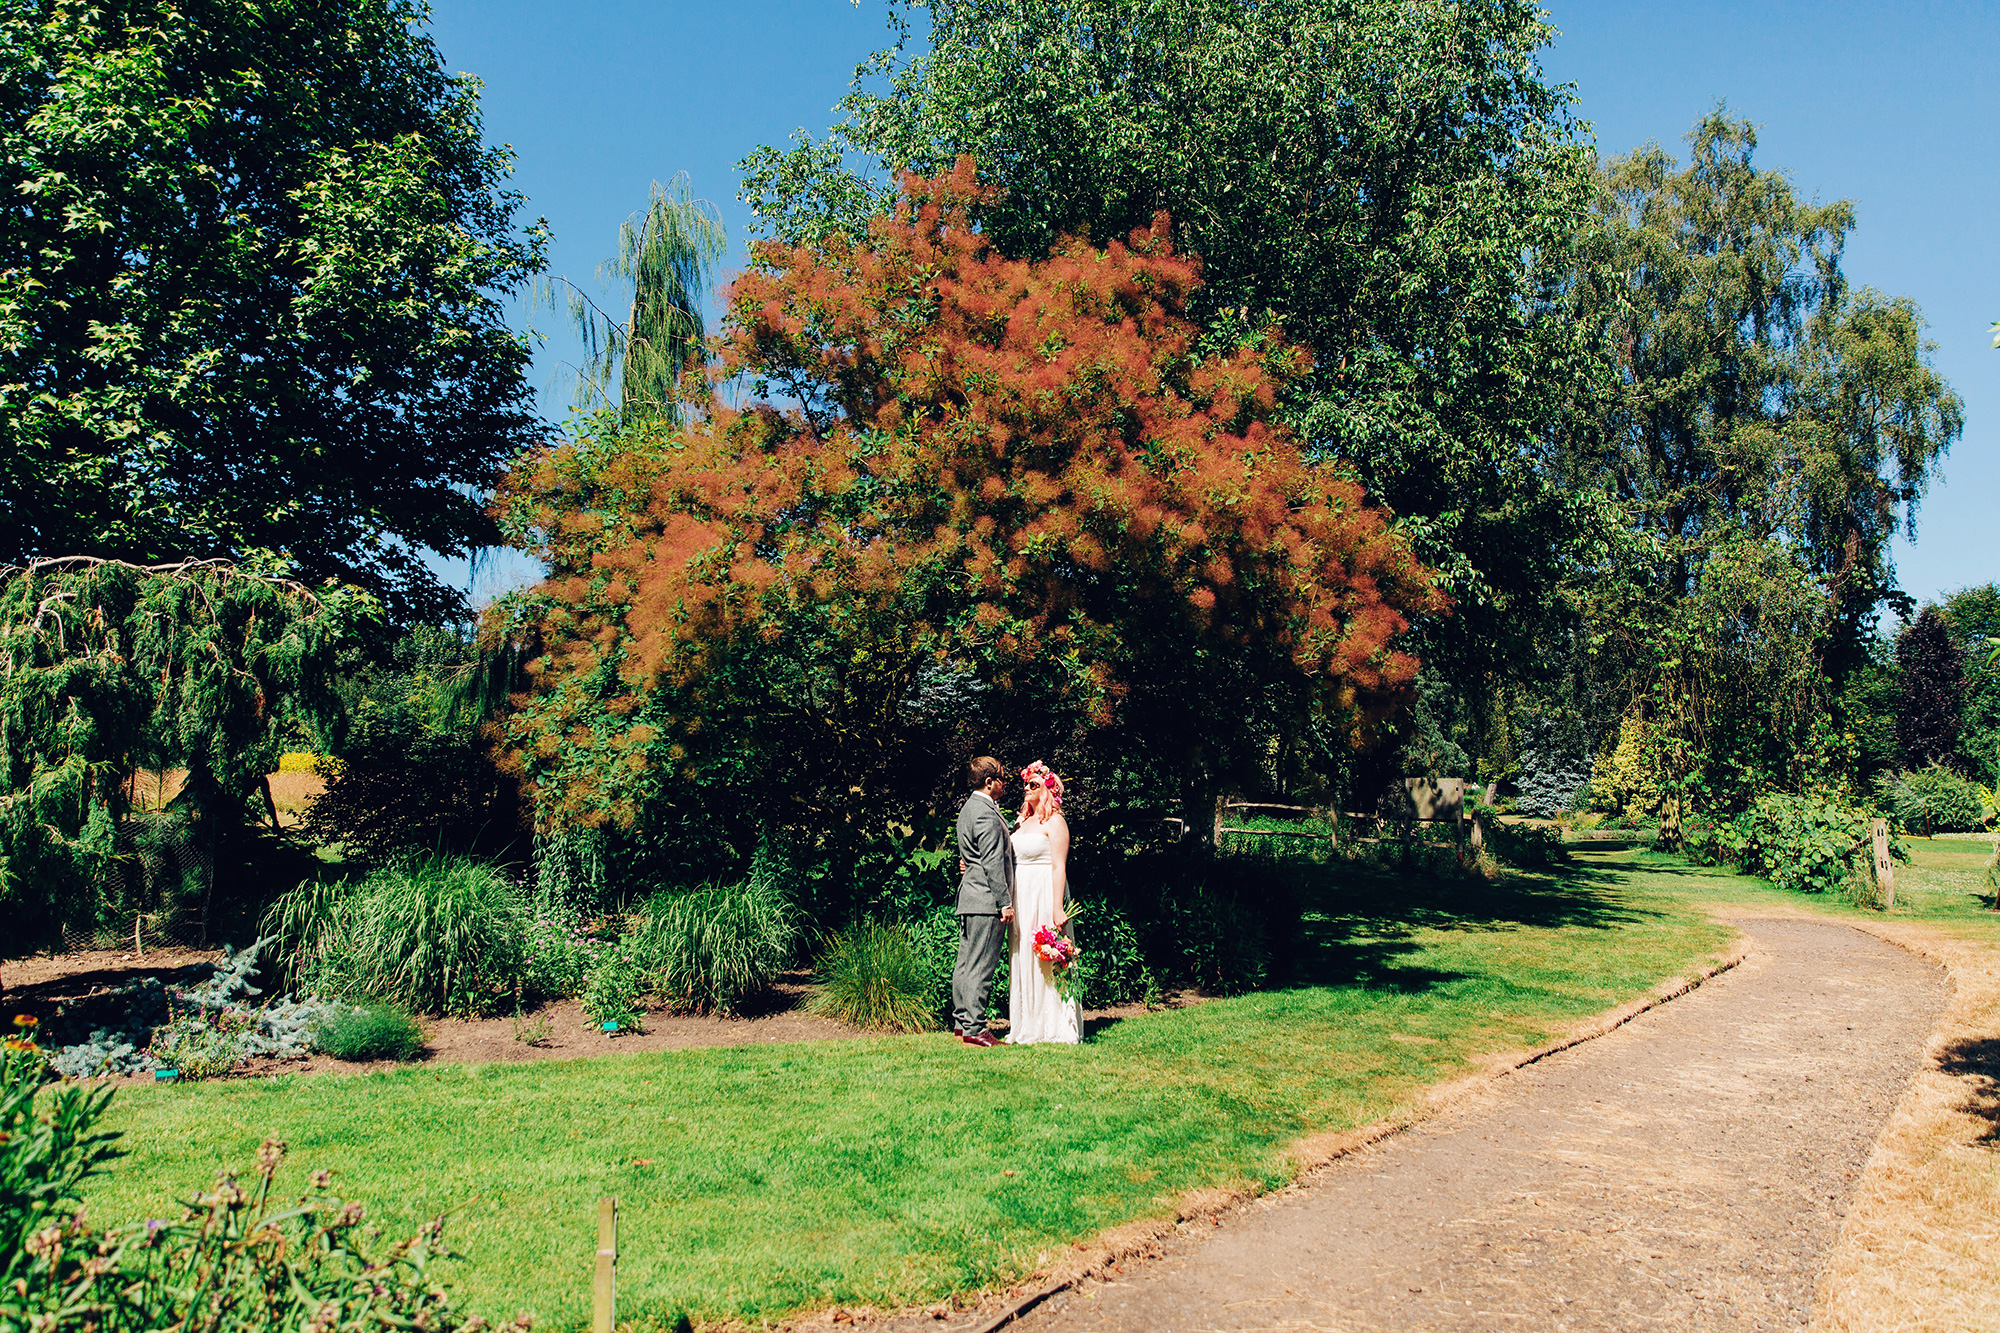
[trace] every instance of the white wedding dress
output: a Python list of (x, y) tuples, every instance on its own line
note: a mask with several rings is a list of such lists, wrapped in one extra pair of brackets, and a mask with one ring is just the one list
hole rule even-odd
[(1054, 983), (1051, 965), (1034, 955), (1033, 942), (1037, 928), (1054, 924), (1056, 915), (1054, 865), (1050, 840), (1042, 830), (1019, 830), (1012, 836), (1017, 866), (1015, 893), (1015, 919), (1010, 937), (1012, 951), (1010, 961), (1009, 1033), (1005, 1040), (1012, 1044), (1056, 1043), (1075, 1044), (1080, 1041), (1081, 1019), (1079, 1004), (1063, 999)]

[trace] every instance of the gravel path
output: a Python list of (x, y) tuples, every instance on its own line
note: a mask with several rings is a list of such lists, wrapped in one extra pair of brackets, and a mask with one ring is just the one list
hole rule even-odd
[(1948, 995), (1944, 974), (1913, 956), (1843, 924), (1800, 920), (1742, 920), (1754, 947), (1742, 966), (1607, 1035), (1517, 1072), (1477, 1103), (1394, 1138), (1199, 1235), (1179, 1235), (1161, 1258), (1055, 1297), (1017, 1325), (1041, 1333), (1194, 1333), (1223, 1330), (1800, 1328), (1807, 1323), (1815, 1277), (1839, 1230), (1849, 1192)]

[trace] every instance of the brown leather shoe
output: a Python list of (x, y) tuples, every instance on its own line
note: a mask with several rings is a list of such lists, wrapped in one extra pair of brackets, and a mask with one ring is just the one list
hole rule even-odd
[(1000, 1044), (999, 1040), (988, 1033), (983, 1032), (975, 1035), (961, 1035), (965, 1044), (980, 1047), (994, 1047)]

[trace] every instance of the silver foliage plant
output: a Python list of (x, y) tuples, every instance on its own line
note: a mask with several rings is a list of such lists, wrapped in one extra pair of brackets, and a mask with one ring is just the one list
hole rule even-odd
[[(57, 1046), (50, 1064), (60, 1074), (69, 1078), (145, 1074), (169, 1067), (155, 1050), (158, 1034), (172, 1023), (178, 1008), (184, 1024), (191, 1020), (220, 1030), (234, 1027), (227, 1038), (235, 1046), (233, 1065), (257, 1056), (301, 1057), (311, 1052), (318, 1027), (337, 1006), (331, 1002), (285, 996), (258, 1006), (254, 1001), (263, 992), (251, 983), (265, 939), (237, 952), (224, 948), (222, 957), (206, 978), (191, 986), (170, 986), (153, 977), (141, 978), (115, 990), (110, 999), (122, 1009), (123, 1019), (114, 1026), (96, 1026), (80, 1040)], [(59, 1013), (52, 1027), (58, 1042), (74, 1033), (66, 1030), (65, 1015)], [(225, 1014), (236, 1019), (234, 1023), (218, 1023)]]

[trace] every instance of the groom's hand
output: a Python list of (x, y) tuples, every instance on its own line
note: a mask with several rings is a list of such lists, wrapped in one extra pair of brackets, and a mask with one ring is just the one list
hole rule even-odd
[(1001, 910), (1000, 918), (1003, 924), (1011, 924), (1015, 918), (1015, 910), (1011, 907), (1006, 907)]

